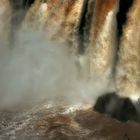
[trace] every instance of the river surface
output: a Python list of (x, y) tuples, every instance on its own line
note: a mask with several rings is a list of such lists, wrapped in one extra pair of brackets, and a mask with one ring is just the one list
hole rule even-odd
[(44, 100), (42, 101), (36, 101), (33, 103), (26, 103), (25, 105), (21, 105), (9, 108), (4, 108), (0, 110), (0, 140), (140, 140), (140, 134), (139, 132), (140, 128), (140, 124), (133, 122), (129, 121), (125, 123), (123, 123), (117, 120), (113, 119), (106, 115), (100, 114), (92, 110), (92, 105), (88, 104), (78, 104), (72, 105), (68, 104), (63, 101), (58, 101), (54, 103), (53, 101)]

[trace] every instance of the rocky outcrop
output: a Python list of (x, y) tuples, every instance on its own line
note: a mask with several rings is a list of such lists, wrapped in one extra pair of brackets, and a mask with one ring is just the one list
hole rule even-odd
[[(136, 108), (132, 102), (129, 98), (122, 98), (117, 95), (118, 94), (113, 93), (109, 93), (99, 97), (97, 100), (97, 101), (94, 107), (94, 110), (101, 113), (105, 113), (111, 116), (112, 117), (125, 122), (129, 120), (136, 121), (140, 121), (140, 117), (139, 113), (138, 113)], [(138, 106), (139, 108), (139, 105)]]

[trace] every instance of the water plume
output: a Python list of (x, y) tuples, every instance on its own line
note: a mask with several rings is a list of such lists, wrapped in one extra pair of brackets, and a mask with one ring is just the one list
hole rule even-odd
[(75, 63), (75, 57), (69, 53), (69, 50), (66, 44), (52, 42), (43, 37), (43, 34), (35, 31), (28, 31), (27, 32), (23, 31), (18, 31), (16, 38), (16, 42), (12, 49), (4, 47), (0, 47), (0, 53), (1, 51), (0, 60), (0, 93), (1, 97), (0, 102), (1, 107), (4, 106), (14, 105), (18, 103), (24, 102), (27, 98), (31, 100), (47, 98), (53, 99), (55, 100), (60, 97), (65, 97), (65, 100), (72, 102), (88, 102), (92, 103), (95, 98), (106, 90), (106, 88), (102, 80), (102, 88), (100, 87), (101, 83), (99, 79), (96, 81), (88, 81), (84, 78), (79, 76), (76, 64)]
[[(12, 35), (8, 38), (4, 37), (0, 43), (0, 66), (1, 64), (0, 73), (0, 84), (1, 106), (14, 104), (22, 101), (29, 97), (32, 98), (52, 98), (56, 99), (59, 97), (65, 96), (70, 102), (94, 102), (99, 95), (108, 92), (117, 90), (120, 94), (128, 95), (128, 87), (131, 87), (132, 94), (138, 91), (139, 79), (139, 71), (138, 46), (139, 39), (138, 39), (139, 33), (134, 35), (135, 31), (140, 28), (138, 20), (134, 25), (135, 17), (138, 17), (138, 9), (135, 3), (128, 15), (128, 20), (125, 25), (120, 43), (118, 43), (117, 30), (117, 21), (116, 17), (119, 9), (119, 4), (117, 0), (106, 0), (105, 2), (102, 0), (95, 1), (91, 0), (87, 1), (77, 0), (79, 1), (73, 0), (62, 1), (58, 0), (43, 2), (37, 0), (33, 3), (29, 3), (31, 7), (25, 8), (23, 12), (24, 16), (20, 17), (17, 13), (16, 17), (9, 24), (9, 20), (4, 23), (5, 19), (0, 21), (3, 28), (1, 28), (0, 35)], [(1, 20), (5, 17), (6, 7), (0, 16)], [(16, 18), (22, 18), (16, 27)], [(120, 44), (119, 56), (117, 58), (118, 45)], [(8, 47), (4, 42), (9, 42), (12, 47)], [(16, 15), (10, 15), (10, 12), (8, 12), (9, 19)], [(13, 8), (7, 3), (9, 11)], [(132, 50), (130, 50), (130, 45), (135, 45)], [(134, 44), (132, 44), (133, 40), (137, 40)], [(130, 58), (127, 57), (129, 53)], [(133, 66), (131, 59), (133, 59)], [(17, 12), (15, 8), (15, 13)]]
[(139, 68), (140, 62), (139, 58), (139, 54), (140, 50), (139, 45), (140, 40), (139, 37), (140, 36), (139, 32), (140, 28), (139, 27), (140, 23), (138, 19), (139, 19), (139, 12), (138, 12), (140, 8), (139, 6), (139, 2), (140, 1), (136, 0), (130, 9), (127, 15), (127, 22), (123, 29), (123, 35), (120, 41), (120, 47), (118, 63), (117, 67), (116, 82), (118, 93), (123, 96), (129, 96), (131, 99), (136, 100), (139, 98), (139, 82), (140, 84), (139, 73), (140, 75)]
[[(93, 17), (92, 24), (90, 39), (89, 45), (86, 52), (88, 61), (89, 69), (89, 77), (96, 77), (97, 79), (100, 77), (104, 77), (104, 78), (109, 85), (111, 80), (113, 84), (113, 78), (116, 58), (117, 42), (117, 37), (116, 30), (117, 32), (116, 16), (118, 9), (118, 1), (114, 0), (115, 1), (110, 1), (106, 1), (106, 3), (100, 0), (95, 3), (95, 13)], [(107, 6), (107, 2), (110, 4), (108, 5)]]

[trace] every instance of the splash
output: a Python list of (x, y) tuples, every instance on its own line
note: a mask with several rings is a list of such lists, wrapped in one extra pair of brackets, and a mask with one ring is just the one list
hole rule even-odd
[[(11, 29), (16, 22), (11, 20), (12, 16), (9, 12), (13, 9), (11, 8), (8, 0), (7, 2), (1, 11), (0, 20), (1, 27), (0, 30), (0, 34), (2, 38), (0, 42), (0, 85), (1, 105), (9, 105), (17, 103), (27, 99), (48, 98), (55, 99), (63, 97), (69, 102), (84, 102), (93, 103), (99, 95), (111, 91), (115, 91), (122, 95), (138, 98), (139, 86), (139, 60), (138, 56), (139, 52), (139, 38), (138, 40), (139, 32), (135, 33), (139, 28), (139, 21), (134, 19), (138, 16), (138, 12), (139, 8), (136, 4), (137, 0), (128, 14), (128, 19), (125, 26), (123, 27), (121, 40), (118, 39), (117, 19), (116, 19), (119, 7), (119, 4), (117, 0), (107, 0), (104, 2), (101, 0), (95, 1), (91, 0), (87, 1), (79, 0), (70, 0), (64, 1), (56, 0), (44, 2), (37, 0), (24, 11), (24, 16), (18, 25), (18, 28)], [(5, 11), (9, 18), (9, 20), (5, 19)], [(118, 48), (120, 48), (118, 57)], [(82, 49), (82, 53), (78, 50)]]
[[(21, 28), (15, 28), (13, 34), (14, 32), (14, 43), (12, 43), (12, 47), (8, 46), (1, 45), (0, 50), (1, 55), (0, 56), (0, 92), (1, 97), (0, 102), (1, 107), (5, 106), (9, 106), (24, 102), (28, 100), (29, 101), (43, 99), (53, 99), (54, 101), (61, 97), (65, 97), (64, 100), (73, 104), (80, 102), (93, 103), (94, 99), (96, 99), (98, 95), (103, 93), (106, 89), (106, 85), (105, 87), (102, 80), (102, 89), (100, 86), (101, 82), (94, 80), (87, 80), (86, 76), (84, 77), (81, 71), (79, 76), (79, 70), (76, 63), (79, 58), (73, 53), (71, 53), (71, 49), (72, 45), (66, 42), (59, 40), (52, 40), (50, 36), (55, 34), (63, 28), (59, 25), (59, 21), (54, 29), (50, 27), (48, 34), (41, 30), (45, 24), (45, 12), (48, 11), (48, 4), (44, 3), (41, 3), (36, 12), (35, 18), (40, 19), (39, 22), (33, 21), (36, 25), (40, 25), (40, 28), (36, 29), (28, 24), (29, 22), (27, 17), (29, 16), (32, 9), (30, 9), (22, 23), (23, 24), (17, 25)], [(76, 18), (69, 16), (75, 14), (75, 7), (66, 19), (59, 18), (67, 21), (68, 23), (75, 22)], [(71, 27), (66, 26), (63, 32), (67, 37), (67, 29)], [(72, 31), (75, 32), (76, 24), (72, 29)], [(54, 20), (49, 17), (46, 18), (52, 21)], [(78, 3), (74, 4), (74, 8)], [(34, 6), (30, 7), (34, 9)], [(5, 29), (4, 33), (7, 33)], [(41, 26), (39, 23), (42, 22)], [(80, 12), (81, 7), (79, 7)]]
[(118, 61), (116, 78), (117, 86), (118, 93), (123, 96), (128, 96), (135, 100), (138, 99), (139, 95), (139, 90), (140, 92), (139, 85), (140, 81), (139, 76), (140, 75), (139, 68), (139, 62), (140, 64), (139, 55), (140, 50), (139, 45), (140, 40), (139, 37), (139, 27), (140, 23), (138, 19), (139, 19), (139, 1), (135, 1), (132, 8), (129, 10), (127, 23), (126, 24), (123, 29), (123, 35), (120, 42), (119, 60)]

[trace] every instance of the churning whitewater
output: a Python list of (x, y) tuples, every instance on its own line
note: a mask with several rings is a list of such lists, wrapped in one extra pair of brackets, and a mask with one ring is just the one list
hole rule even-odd
[[(132, 139), (139, 140), (139, 135), (140, 125), (136, 122), (140, 122), (140, 105), (138, 101), (140, 89), (140, 60), (139, 56), (140, 50), (140, 16), (139, 12), (140, 8), (140, 0), (0, 0), (0, 92), (0, 140), (8, 140), (6, 139), (17, 140), (23, 139), (30, 140), (41, 140), (45, 139), (50, 140), (91, 140), (95, 139), (110, 140)], [(129, 120), (133, 122), (122, 123)]]
[[(139, 0), (135, 0), (128, 8), (126, 15), (126, 20), (125, 24), (121, 24), (122, 21), (117, 20), (117, 16), (120, 11), (121, 4), (119, 0), (66, 0), (62, 1), (58, 0), (51, 0), (43, 1), (39, 0), (31, 1), (1, 0), (0, 4), (2, 7), (0, 10), (0, 73), (1, 78), (0, 83), (1, 105), (10, 105), (23, 100), (28, 97), (33, 98), (56, 98), (62, 96), (67, 97), (69, 101), (75, 102), (78, 101), (93, 103), (98, 96), (104, 93), (111, 92), (115, 92), (119, 95), (129, 97), (137, 100), (139, 97), (140, 75), (139, 68), (139, 29), (139, 8), (140, 4)], [(121, 29), (122, 34), (118, 36)], [(123, 4), (128, 4), (124, 2)]]

